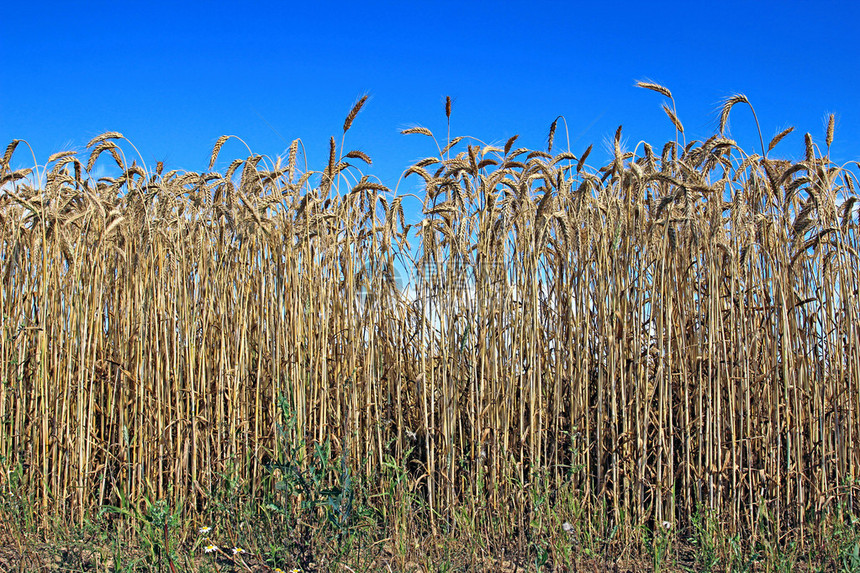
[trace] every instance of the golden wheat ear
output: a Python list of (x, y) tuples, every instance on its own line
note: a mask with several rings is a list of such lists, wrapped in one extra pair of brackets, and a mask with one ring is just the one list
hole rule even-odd
[(226, 142), (230, 137), (229, 135), (222, 135), (217, 139), (215, 144), (210, 155), (210, 158), (208, 168), (210, 170), (214, 167), (221, 149)]
[(645, 89), (661, 94), (670, 99), (674, 99), (670, 90), (663, 86), (653, 82), (647, 81), (637, 81), (635, 86)]
[(369, 96), (364, 94), (352, 108), (346, 118), (344, 122), (343, 128), (343, 132), (346, 133), (350, 128), (356, 117), (361, 110), (364, 105), (367, 101)]

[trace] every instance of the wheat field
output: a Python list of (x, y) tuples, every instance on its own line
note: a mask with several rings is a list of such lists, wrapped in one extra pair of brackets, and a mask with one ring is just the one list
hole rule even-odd
[[(677, 138), (658, 148), (642, 142), (631, 151), (622, 149), (620, 127), (609, 163), (595, 170), (587, 162), (591, 150), (558, 149), (563, 119), (552, 122), (546, 149), (519, 148), (514, 136), (498, 147), (462, 137), (439, 139), (423, 126), (404, 130), (404, 137), (423, 138), (430, 153), (405, 171), (396, 191), (378, 183), (367, 154), (343, 146), (364, 99), (352, 109), (322, 169), (303, 167), (300, 139), (279, 159), (251, 153), (215, 172), (222, 146), (242, 144), (235, 136), (218, 138), (207, 172), (180, 172), (143, 164), (129, 141), (117, 132), (103, 133), (78, 152), (55, 153), (44, 166), (13, 170), (27, 143), (13, 140), (0, 161), (0, 260), (2, 264), (0, 368), (0, 488), (74, 522), (123, 500), (164, 499), (190, 519), (210, 508), (213, 489), (229, 472), (251, 496), (272, 491), (271, 474), (289, 442), (310, 450), (322, 443), (368, 482), (367, 499), (388, 490), (409, 493), (428, 532), (498, 517), (498, 535), (523, 536), (541, 509), (529, 492), (536, 487), (569, 500), (564, 521), (596, 520), (626, 543), (664, 522), (683, 532), (697, 512), (708, 510), (725, 530), (756, 538), (765, 530), (823, 534), (827, 516), (857, 515), (860, 423), (857, 166), (832, 163), (833, 117), (823, 146), (806, 133), (799, 161), (775, 158), (789, 129), (745, 152), (724, 130), (730, 114), (753, 109), (741, 94), (725, 101), (717, 133), (705, 141), (687, 141), (668, 88), (639, 83), (662, 98)], [(407, 294), (393, 278), (405, 268), (416, 274), (415, 287)], [(109, 165), (117, 176), (94, 178), (95, 165)], [(404, 478), (395, 484), (384, 471), (394, 463)], [(410, 201), (419, 205), (416, 223), (408, 218)], [(412, 518), (387, 517), (395, 530)]]

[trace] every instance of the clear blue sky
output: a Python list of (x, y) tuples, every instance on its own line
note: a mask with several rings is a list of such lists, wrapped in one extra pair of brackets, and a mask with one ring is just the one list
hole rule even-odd
[[(837, 114), (833, 159), (839, 162), (860, 159), (859, 5), (852, 2), (591, 2), (533, 2), (274, 2), (177, 4), (150, 2), (7, 2), (0, 17), (0, 146), (16, 138), (28, 140), (42, 164), (53, 151), (82, 148), (90, 138), (106, 130), (120, 131), (135, 143), (150, 168), (161, 159), (169, 169), (205, 170), (213, 144), (220, 134), (238, 134), (256, 154), (283, 155), (292, 139), (303, 139), (312, 169), (325, 166), (329, 136), (340, 138), (344, 117), (360, 95), (371, 96), (347, 137), (347, 147), (366, 151), (375, 161), (369, 170), (391, 187), (409, 163), (436, 150), (426, 137), (400, 135), (399, 130), (420, 123), (444, 137), (444, 97), (453, 97), (452, 133), (500, 143), (519, 133), (521, 145), (543, 149), (550, 123), (560, 114), (567, 119), (574, 154), (593, 142), (598, 151), (621, 124), (628, 149), (643, 139), (660, 146), (675, 136), (672, 126), (660, 108), (661, 95), (633, 87), (635, 80), (648, 78), (672, 89), (688, 139), (704, 139), (714, 131), (720, 99), (743, 91), (756, 107), (765, 140), (792, 124), (797, 129), (776, 148), (777, 155), (800, 157), (807, 130), (823, 145), (826, 115)], [(750, 112), (737, 105), (732, 114), (731, 133), (748, 151), (759, 150)], [(247, 156), (244, 148), (232, 141), (221, 151), (224, 160)], [(15, 166), (32, 166), (27, 150), (18, 148)], [(599, 167), (602, 157), (597, 152), (589, 163)], [(561, 127), (555, 145), (566, 145)]]

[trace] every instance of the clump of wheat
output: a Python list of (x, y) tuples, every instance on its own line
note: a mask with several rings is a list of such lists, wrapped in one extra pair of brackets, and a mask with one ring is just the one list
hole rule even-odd
[[(11, 170), (17, 139), (8, 146), (0, 164), (0, 257), (2, 269), (0, 364), (0, 466), (26, 468), (21, 488), (45, 505), (82, 517), (95, 507), (150, 494), (195, 508), (205, 506), (207, 488), (233, 459), (247, 460), (241, 478), (262, 488), (265, 459), (277, 456), (278, 398), (285, 395), (310, 441), (329, 439), (372, 472), (390, 455), (406, 463), (433, 516), (449, 517), (459, 507), (522, 507), (523, 485), (540, 476), (576, 491), (584, 508), (608, 507), (623, 536), (635, 537), (642, 523), (685, 523), (698, 506), (717, 510), (732, 531), (756, 531), (765, 510), (778, 523), (795, 523), (840, 504), (855, 509), (859, 435), (858, 240), (854, 173), (832, 163), (807, 136), (805, 159), (796, 163), (767, 158), (790, 128), (750, 155), (724, 135), (729, 113), (747, 98), (739, 94), (724, 102), (718, 133), (709, 139), (626, 152), (617, 143), (611, 163), (596, 170), (585, 164), (591, 150), (553, 152), (557, 120), (552, 123), (546, 151), (515, 148), (515, 136), (501, 149), (451, 137), (403, 174), (424, 186), (422, 221), (406, 226), (403, 198), (358, 170), (372, 159), (359, 149), (340, 153), (332, 137), (329, 162), (318, 171), (298, 169), (299, 139), (282, 160), (252, 154), (212, 172), (229, 136), (218, 138), (206, 173), (151, 172), (123, 155), (129, 144), (119, 133), (108, 132), (90, 141), (88, 158), (69, 151), (50, 157), (42, 184), (27, 183), (31, 170)], [(414, 300), (403, 297), (389, 278), (397, 260), (407, 259), (423, 279)], [(644, 81), (638, 85), (669, 98), (663, 109), (681, 137), (684, 133), (670, 90)], [(97, 161), (112, 160), (120, 175), (96, 180), (90, 176)], [(344, 136), (365, 103), (362, 97), (345, 119)], [(428, 128), (415, 127), (404, 131), (436, 139)], [(833, 120), (829, 122), (826, 146), (833, 144)], [(502, 524), (513, 532), (518, 517)], [(451, 98), (444, 108), (450, 126)]]

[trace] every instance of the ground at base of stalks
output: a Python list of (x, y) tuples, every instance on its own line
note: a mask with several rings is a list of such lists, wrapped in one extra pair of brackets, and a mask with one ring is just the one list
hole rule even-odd
[[(82, 543), (69, 543), (62, 545), (40, 542), (22, 544), (0, 539), (0, 572), (16, 573), (21, 572), (116, 573), (120, 572), (171, 571), (166, 559), (160, 564), (146, 564), (143, 552), (133, 551), (125, 552), (122, 557), (123, 564), (119, 566), (111, 548)], [(379, 556), (370, 564), (363, 567), (361, 571), (424, 573), (439, 571), (466, 572), (523, 573), (536, 570), (534, 565), (514, 561), (505, 557), (489, 557), (477, 558), (464, 555), (457, 551), (451, 552), (445, 557), (433, 557), (437, 550), (430, 549), (426, 556), (411, 556), (406, 559), (395, 557), (392, 546), (384, 546)], [(224, 558), (214, 559), (209, 555), (182, 556), (175, 569), (187, 573), (231, 573), (240, 571), (258, 573), (270, 572), (275, 570), (262, 564), (247, 563), (247, 567)], [(571, 566), (545, 566), (539, 571), (552, 573), (581, 572), (631, 573), (651, 571), (650, 563), (635, 560), (611, 561), (585, 558), (576, 562)], [(327, 566), (308, 570), (354, 572), (360, 571), (353, 565), (333, 563)], [(675, 569), (661, 569), (665, 571), (682, 571), (691, 569), (682, 567)], [(281, 567), (285, 572), (291, 569)]]

